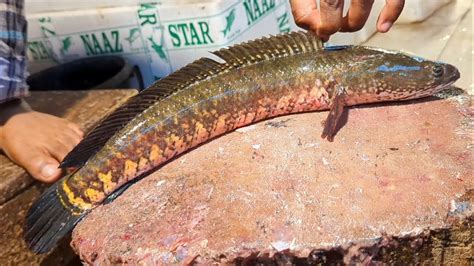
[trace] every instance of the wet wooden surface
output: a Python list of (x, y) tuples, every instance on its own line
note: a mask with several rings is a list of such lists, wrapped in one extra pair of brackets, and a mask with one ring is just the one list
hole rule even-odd
[[(26, 212), (31, 204), (41, 193), (46, 186), (37, 183), (20, 167), (14, 164), (2, 154), (0, 154), (0, 225), (0, 265), (33, 265), (38, 264), (63, 265), (71, 260), (74, 256), (67, 239), (59, 249), (43, 255), (36, 255), (27, 250), (22, 238), (22, 226)], [(108, 112), (114, 109), (129, 97), (137, 92), (132, 89), (127, 90), (122, 89), (118, 90), (76, 91), (52, 92), (33, 92), (27, 100), (35, 110), (66, 118), (80, 125), (82, 129), (87, 130)]]

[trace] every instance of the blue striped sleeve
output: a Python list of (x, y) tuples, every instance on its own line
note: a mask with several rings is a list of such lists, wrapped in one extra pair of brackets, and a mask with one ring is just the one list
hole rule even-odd
[(12, 0), (0, 0), (0, 103), (13, 99), (20, 98), (26, 96), (28, 92), (28, 87), (26, 83), (27, 72), (26, 67), (27, 63), (25, 47), (26, 49), (27, 24), (23, 9), (24, 1)]

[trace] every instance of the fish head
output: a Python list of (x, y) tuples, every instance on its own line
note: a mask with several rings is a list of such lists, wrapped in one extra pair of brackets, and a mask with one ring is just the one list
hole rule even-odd
[(458, 69), (454, 66), (449, 64), (425, 59), (419, 57), (398, 52), (395, 52), (372, 48), (370, 52), (371, 56), (367, 59), (369, 64), (366, 63), (368, 76), (372, 84), (372, 87), (377, 94), (383, 96), (384, 100), (391, 100), (391, 96), (394, 100), (403, 99), (413, 99), (432, 95), (444, 89), (456, 81), (460, 76)]

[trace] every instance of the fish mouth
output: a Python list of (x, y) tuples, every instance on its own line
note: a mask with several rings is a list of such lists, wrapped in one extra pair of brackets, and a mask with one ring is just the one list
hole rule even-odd
[(445, 64), (444, 67), (444, 71), (447, 78), (446, 79), (446, 86), (453, 84), (456, 81), (460, 78), (460, 73), (458, 69), (452, 65), (448, 64)]

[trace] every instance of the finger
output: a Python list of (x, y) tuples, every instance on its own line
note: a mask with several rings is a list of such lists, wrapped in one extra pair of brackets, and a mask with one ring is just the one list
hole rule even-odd
[(343, 8), (344, 2), (343, 0), (320, 0), (320, 19), (319, 24), (315, 32), (320, 36), (325, 35), (330, 35), (335, 33), (341, 29), (342, 25)]
[(386, 0), (386, 4), (382, 10), (379, 16), (377, 23), (377, 30), (382, 33), (386, 32), (392, 27), (393, 23), (397, 20), (401, 13), (403, 9), (405, 1), (403, 0)]
[(68, 130), (64, 131), (64, 136), (61, 136), (61, 142), (65, 145), (72, 150), (82, 139), (81, 137), (77, 135), (77, 133), (72, 130)]
[(83, 131), (81, 130), (79, 126), (73, 123), (68, 123), (68, 127), (74, 131), (77, 135), (78, 137), (82, 138), (84, 135)]
[(64, 158), (72, 149), (74, 147), (71, 140), (67, 139), (67, 137), (63, 136), (62, 135), (62, 139), (56, 139), (54, 143), (51, 143), (49, 147), (47, 147), (48, 152), (59, 162), (61, 162)]
[(60, 177), (61, 173), (61, 169), (58, 168), (59, 162), (46, 152), (38, 149), (34, 149), (36, 150), (32, 150), (28, 157), (28, 159), (23, 161), (19, 161), (20, 165), (23, 165), (27, 171), (36, 179), (43, 182), (54, 182)]
[(62, 171), (59, 167), (59, 163), (56, 161), (52, 161), (51, 159), (51, 162), (47, 164), (44, 164), (41, 169), (41, 176), (37, 178), (39, 179), (39, 180), (44, 182), (51, 183), (57, 180), (61, 176), (62, 172)]
[(301, 27), (308, 30), (316, 29), (320, 20), (319, 13), (317, 9), (316, 2), (315, 0), (290, 0), (291, 7), (293, 16), (296, 24)]
[(78, 132), (72, 129), (67, 129), (62, 133), (65, 135), (64, 138), (64, 143), (67, 143), (69, 146), (74, 147), (83, 139), (82, 135), (79, 135)]
[(329, 40), (330, 36), (328, 35), (321, 35), (317, 36), (324, 42), (327, 42)]
[(365, 24), (370, 14), (374, 1), (375, 0), (352, 0), (351, 5), (346, 16), (343, 19), (341, 31), (346, 32), (352, 32), (360, 30)]

